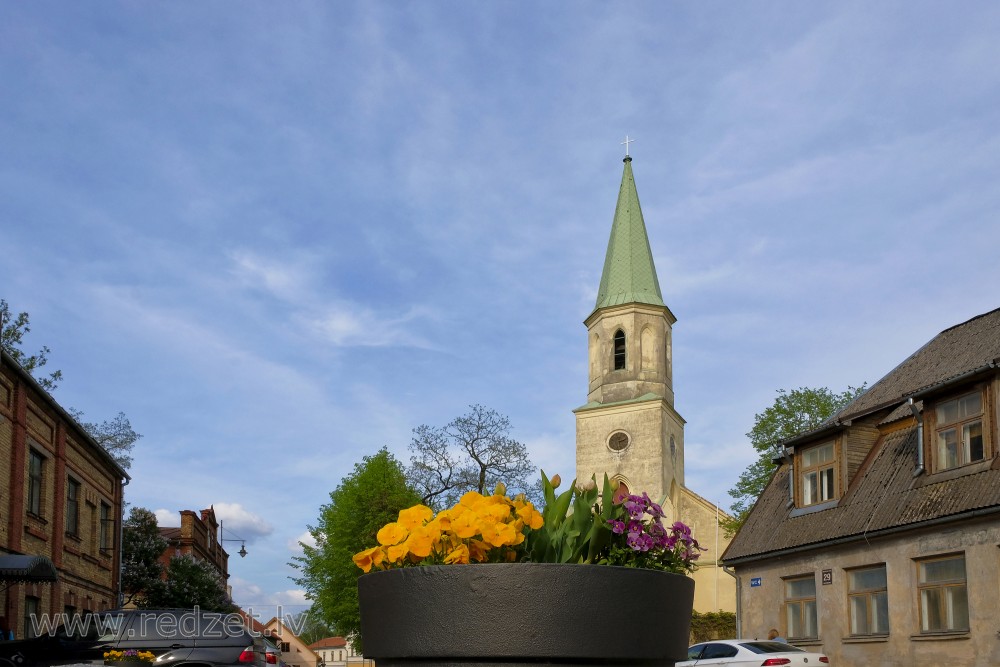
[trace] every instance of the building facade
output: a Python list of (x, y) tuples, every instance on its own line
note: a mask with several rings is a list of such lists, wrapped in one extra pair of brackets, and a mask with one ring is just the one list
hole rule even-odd
[(680, 520), (688, 524), (705, 550), (694, 575), (696, 582), (695, 609), (702, 612), (735, 610), (735, 580), (721, 569), (717, 558), (729, 543), (718, 526), (723, 511), (684, 486), (684, 420), (674, 406), (672, 343), (673, 327), (677, 320), (663, 300), (634, 181), (631, 158), (627, 156), (595, 309), (584, 322), (588, 332), (588, 403), (576, 409), (576, 479), (588, 480), (594, 475), (600, 483), (606, 473), (623, 492), (647, 493), (662, 504), (670, 522)]
[(1000, 642), (997, 638), (996, 600), (1000, 587), (1000, 401), (1000, 308), (943, 331), (816, 430), (787, 441), (776, 472), (722, 559), (737, 572), (741, 635), (763, 637), (774, 626), (794, 644), (821, 649), (836, 664), (914, 665), (919, 664), (977, 665), (1000, 664)]
[[(13, 631), (17, 639), (34, 636), (38, 628), (31, 623), (31, 616), (98, 612), (119, 606), (120, 539), (123, 487), (130, 477), (26, 371), (3, 350), (0, 354), (0, 456), (11, 464), (0, 469), (0, 485), (4, 518), (0, 523), (0, 568), (3, 572), (0, 593), (4, 630)], [(4, 565), (18, 562), (17, 555), (32, 555), (36, 564), (50, 563), (52, 577), (42, 577)]]
[(320, 658), (323, 667), (348, 667), (353, 666), (364, 667), (375, 664), (373, 660), (367, 660), (360, 654), (355, 651), (351, 643), (343, 637), (328, 637), (314, 643), (309, 646)]

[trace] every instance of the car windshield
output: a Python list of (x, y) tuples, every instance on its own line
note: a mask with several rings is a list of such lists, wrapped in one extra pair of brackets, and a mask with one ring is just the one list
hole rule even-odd
[(739, 644), (744, 648), (756, 654), (784, 653), (793, 652), (806, 652), (801, 649), (781, 642), (765, 641), (760, 642), (749, 642)]

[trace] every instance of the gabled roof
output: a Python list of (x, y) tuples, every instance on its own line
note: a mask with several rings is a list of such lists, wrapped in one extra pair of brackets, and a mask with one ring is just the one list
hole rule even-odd
[(987, 373), (997, 375), (996, 362), (1000, 356), (1000, 308), (947, 329), (927, 343), (816, 431), (791, 439), (786, 444), (805, 445), (845, 429), (852, 420), (885, 427), (844, 495), (831, 507), (806, 511), (789, 506), (788, 478), (790, 466), (781, 464), (722, 558), (729, 565), (787, 552), (850, 541), (987, 513), (1000, 513), (1000, 457), (938, 475), (914, 474), (917, 460), (917, 424), (906, 401), (912, 397), (918, 411), (922, 410), (921, 397), (932, 391)]
[(664, 306), (631, 168), (631, 158), (626, 156), (622, 180), (595, 309), (630, 303), (642, 303)]
[(327, 637), (309, 645), (310, 649), (316, 650), (328, 648), (342, 648), (346, 647), (347, 642), (345, 638), (341, 637)]

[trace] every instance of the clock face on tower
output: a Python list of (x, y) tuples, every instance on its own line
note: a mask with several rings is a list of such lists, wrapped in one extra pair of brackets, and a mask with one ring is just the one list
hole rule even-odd
[(608, 444), (609, 448), (617, 452), (622, 451), (628, 447), (630, 443), (630, 440), (627, 434), (619, 431), (614, 433), (609, 437)]

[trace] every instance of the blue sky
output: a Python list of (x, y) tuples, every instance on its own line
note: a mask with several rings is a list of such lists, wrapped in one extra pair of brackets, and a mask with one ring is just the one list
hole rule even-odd
[(237, 603), (300, 610), (303, 600), (286, 565), (330, 492), (359, 459), (384, 445), (404, 459), (413, 427), (444, 424), (477, 402), (507, 414), (538, 465), (564, 476), (574, 468), (574, 408), (586, 401), (586, 335), (582, 321), (593, 308), (622, 169), (623, 137), (631, 135), (635, 177), (665, 300), (677, 316), (674, 344), (676, 407), (686, 419), (687, 486), (726, 508), (729, 488), (754, 456), (744, 435), (780, 388), (871, 384), (942, 329), (999, 306), (1000, 178), (1000, 7), (990, 2), (640, 2), (365, 2), (4, 2), (0, 36), (0, 238), (4, 261), (3, 298), (32, 317), (28, 348), (49, 345), (51, 364), (66, 374), (55, 398), (97, 421), (124, 411), (141, 434), (126, 500), (170, 515), (212, 505), (251, 553), (230, 566)]

